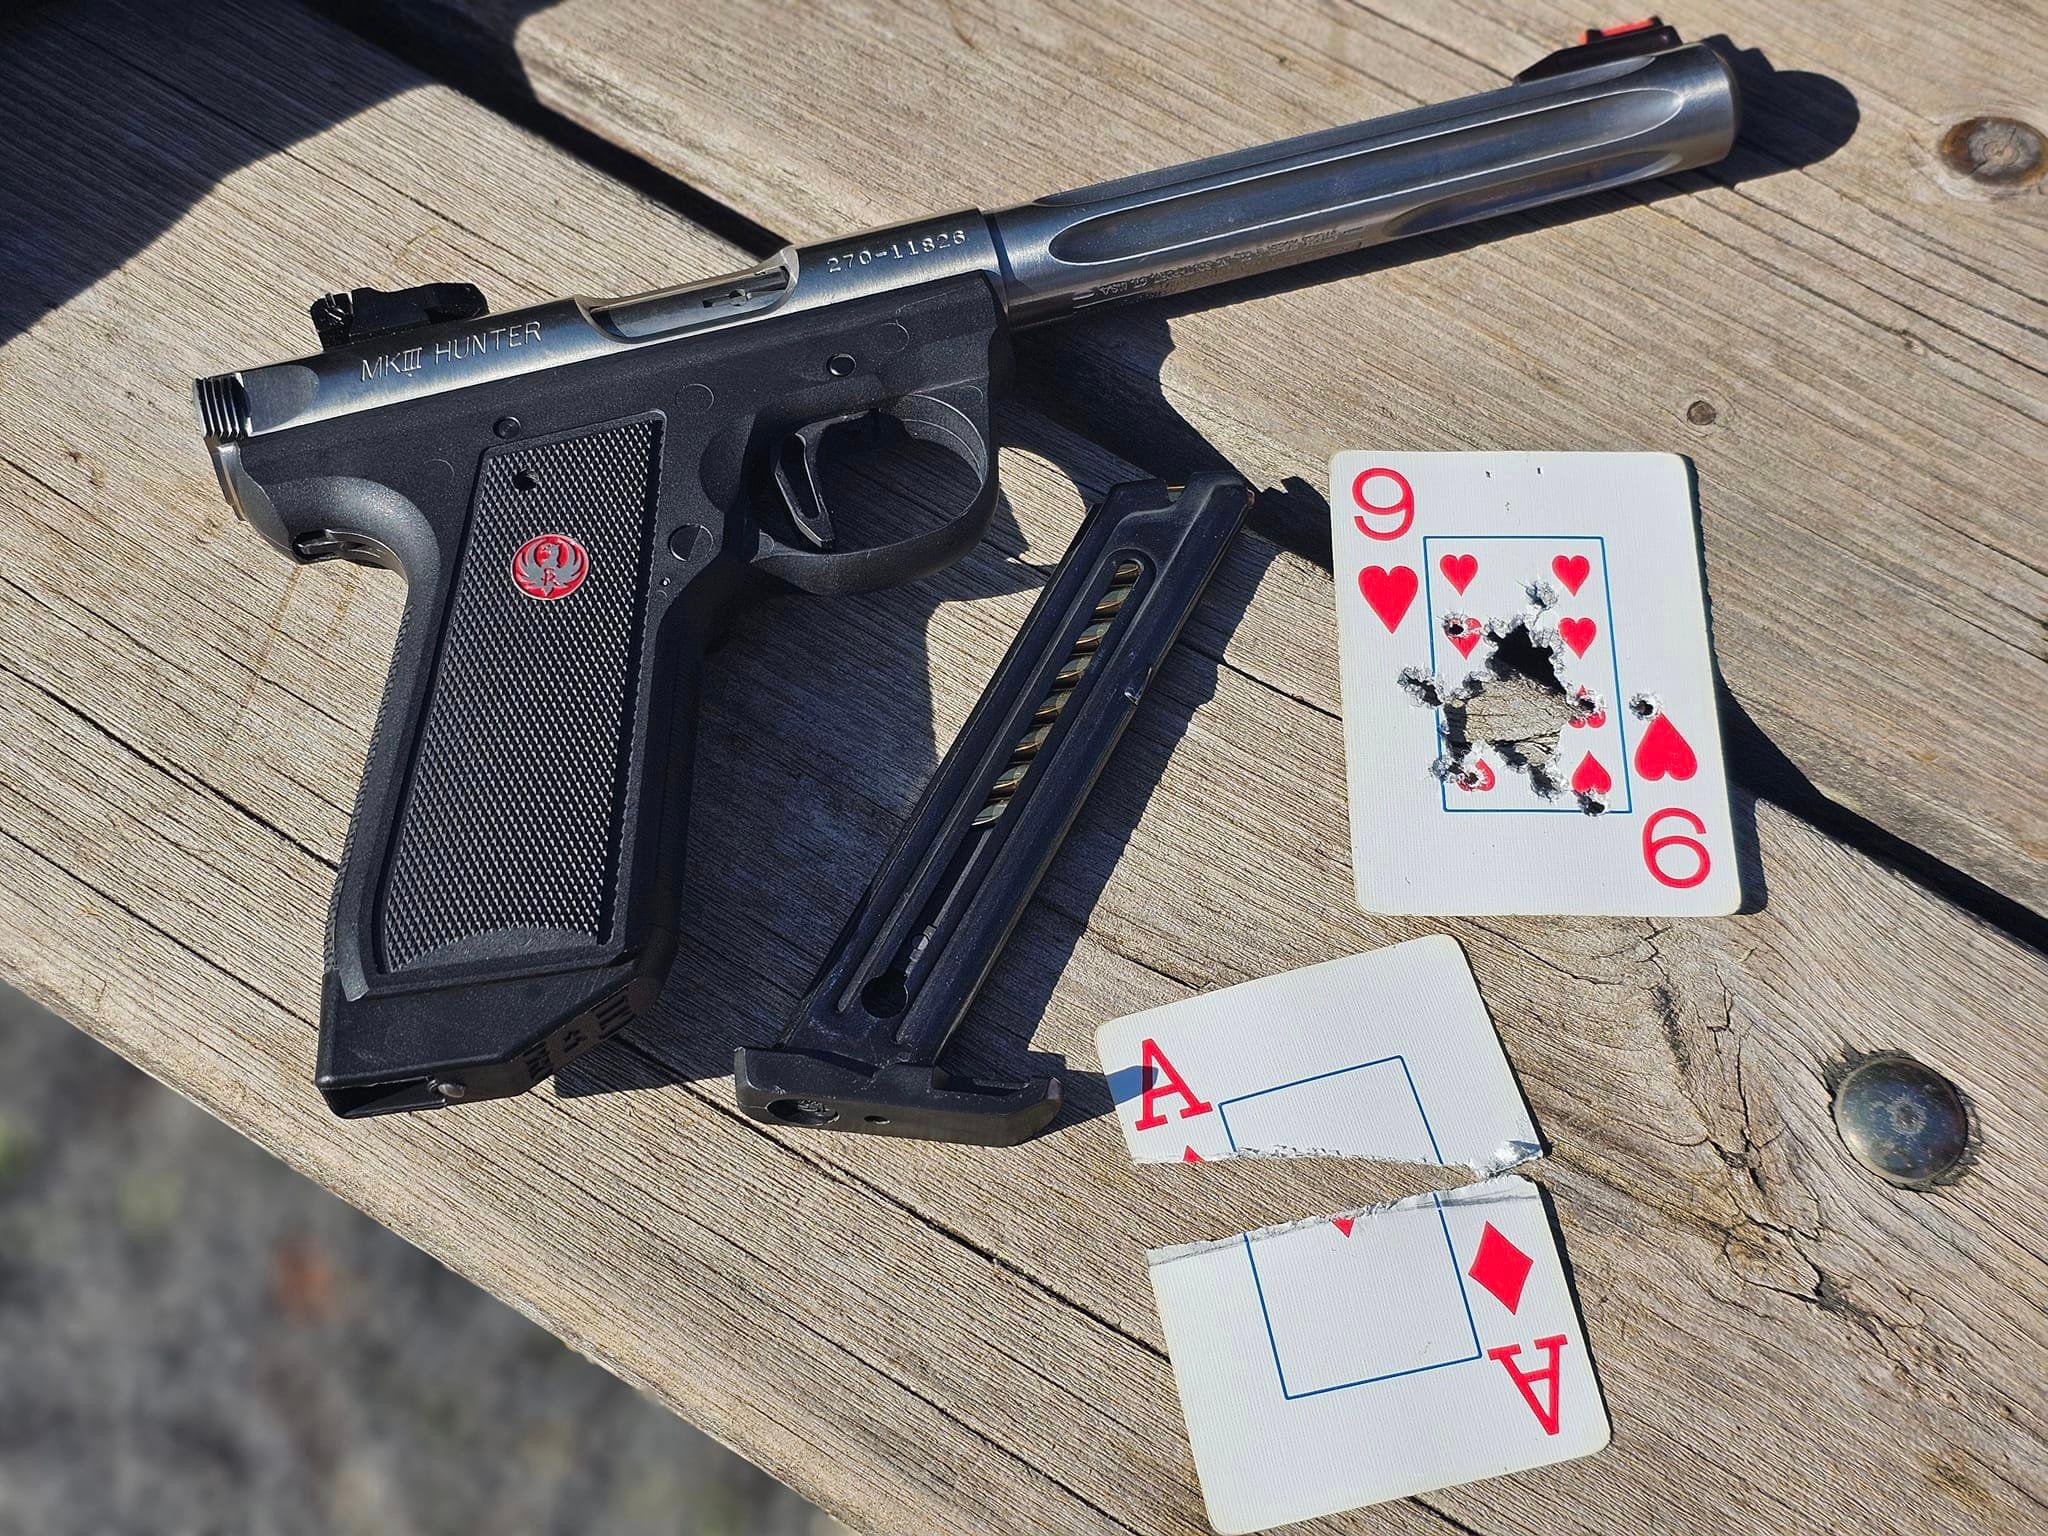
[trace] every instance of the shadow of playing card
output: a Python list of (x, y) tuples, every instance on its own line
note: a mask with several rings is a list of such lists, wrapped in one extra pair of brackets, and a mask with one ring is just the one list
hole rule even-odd
[(1731, 826), (1741, 892), (1738, 916), (1759, 913), (1767, 906), (1768, 888), (1760, 849), (1755, 810), (1758, 795), (1748, 770), (1753, 769), (1753, 754), (1744, 750), (1750, 737), (1762, 734), (1728, 687), (1714, 641), (1714, 603), (1701, 514), (1701, 489), (1697, 467), (1691, 456), (1683, 456), (1694, 513), (1694, 531), (1705, 609), (1708, 651), (1728, 773)]

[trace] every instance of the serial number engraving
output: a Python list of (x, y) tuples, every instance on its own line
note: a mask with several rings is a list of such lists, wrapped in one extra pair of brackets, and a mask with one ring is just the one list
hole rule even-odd
[(901, 260), (964, 244), (967, 240), (967, 232), (963, 227), (921, 236), (910, 236), (892, 241), (885, 245), (855, 247), (826, 257), (826, 271), (830, 273), (849, 271), (883, 260)]
[(531, 320), (519, 324), (493, 326), (437, 341), (430, 347), (411, 347), (380, 354), (361, 362), (360, 380), (366, 382), (390, 376), (416, 373), (426, 366), (467, 360), (540, 342), (542, 328), (541, 321)]

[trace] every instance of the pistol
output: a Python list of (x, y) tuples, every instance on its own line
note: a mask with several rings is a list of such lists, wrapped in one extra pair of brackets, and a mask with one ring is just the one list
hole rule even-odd
[[(261, 537), (297, 562), (339, 559), (396, 570), (407, 586), (403, 619), (335, 885), (327, 937), (316, 1082), (335, 1112), (354, 1117), (521, 1093), (620, 1028), (655, 999), (675, 954), (695, 724), (706, 648), (748, 595), (778, 589), (845, 595), (918, 579), (972, 549), (998, 502), (992, 406), (1006, 376), (1008, 332), (1119, 299), (1181, 291), (1707, 164), (1731, 149), (1740, 113), (1735, 77), (1721, 53), (1654, 22), (1589, 35), (1491, 92), (988, 212), (966, 210), (781, 253), (753, 269), (620, 299), (571, 298), (494, 316), (469, 283), (327, 295), (312, 305), (317, 354), (197, 380), (196, 410), (226, 500)], [(874, 542), (846, 538), (827, 496), (830, 443), (870, 422), (959, 461), (962, 504), (913, 533)]]

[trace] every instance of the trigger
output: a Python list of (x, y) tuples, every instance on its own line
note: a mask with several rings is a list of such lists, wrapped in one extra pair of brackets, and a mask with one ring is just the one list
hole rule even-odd
[(810, 424), (787, 434), (776, 452), (773, 481), (797, 531), (817, 550), (830, 550), (834, 541), (834, 532), (825, 499), (820, 464), (820, 451), (825, 433), (843, 417)]

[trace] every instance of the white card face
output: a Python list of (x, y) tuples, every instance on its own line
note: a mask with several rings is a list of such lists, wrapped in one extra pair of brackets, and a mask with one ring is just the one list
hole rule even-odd
[(1221, 990), (1107, 1023), (1097, 1031), (1098, 1052), (1133, 1158), (1140, 1162), (1212, 1161), (1238, 1155), (1333, 1155), (1419, 1163), (1468, 1165), (1487, 1173), (1540, 1154), (1539, 1139), (1458, 943), (1447, 936), (1432, 936)]
[(1216, 1243), (1153, 1251), (1147, 1259), (1210, 1521), (1229, 1536), (1591, 1454), (1608, 1443), (1608, 1422), (1546, 1212), (1535, 1185), (1505, 1177), (1367, 1213), (1275, 1228)]
[[(1333, 538), (1355, 879), (1361, 907), (1391, 914), (1518, 914), (1719, 915), (1736, 911), (1741, 897), (1688, 474), (1681, 457), (1661, 454), (1422, 454), (1345, 452), (1332, 459)], [(1500, 710), (1517, 692), (1537, 698), (1548, 728), (1531, 734)]]

